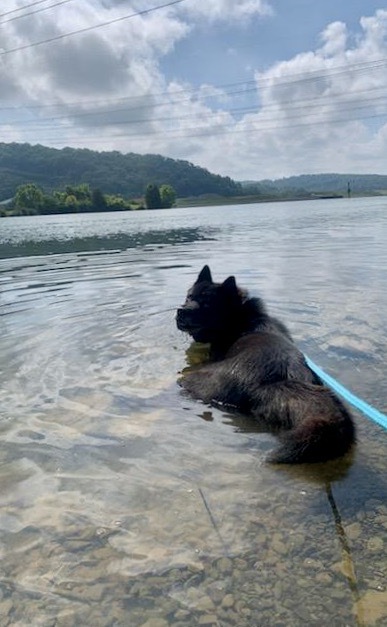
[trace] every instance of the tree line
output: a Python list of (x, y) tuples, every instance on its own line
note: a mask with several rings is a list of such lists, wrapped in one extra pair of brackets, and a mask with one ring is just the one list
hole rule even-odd
[(25, 215), (105, 211), (120, 211), (131, 210), (169, 208), (174, 205), (176, 198), (176, 193), (171, 185), (165, 184), (159, 186), (155, 184), (148, 184), (143, 199), (127, 199), (120, 195), (105, 194), (98, 188), (91, 189), (88, 184), (68, 185), (62, 190), (54, 190), (50, 193), (46, 193), (41, 187), (34, 183), (27, 183), (18, 187), (9, 208), (4, 206), (0, 211), (0, 215)]

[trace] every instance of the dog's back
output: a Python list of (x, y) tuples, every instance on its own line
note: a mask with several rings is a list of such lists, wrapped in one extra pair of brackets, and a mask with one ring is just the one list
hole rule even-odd
[(195, 397), (207, 402), (250, 414), (267, 426), (268, 430), (278, 431), (281, 444), (269, 457), (270, 461), (282, 463), (318, 462), (337, 457), (347, 452), (355, 439), (355, 431), (351, 416), (339, 399), (328, 389), (306, 364), (304, 357), (293, 342), (289, 332), (283, 323), (268, 315), (261, 299), (250, 299), (245, 291), (238, 289), (232, 276), (222, 284), (213, 283), (209, 269), (205, 265), (184, 306), (178, 310), (177, 323), (180, 329), (189, 333), (197, 339), (203, 338), (212, 345), (212, 361), (195, 369), (184, 376), (181, 382), (184, 388)]

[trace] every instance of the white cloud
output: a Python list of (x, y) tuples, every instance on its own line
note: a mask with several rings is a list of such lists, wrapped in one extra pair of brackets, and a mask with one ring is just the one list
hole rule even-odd
[(264, 0), (196, 0), (196, 2), (185, 5), (184, 9), (190, 15), (203, 18), (210, 21), (225, 21), (244, 20), (256, 16), (263, 16), (272, 15), (273, 11), (269, 3)]
[[(11, 115), (16, 128), (20, 119), (26, 141), (58, 145), (71, 144), (74, 137), (78, 138), (77, 145), (90, 143), (91, 148), (114, 148), (114, 138), (122, 129), (115, 124), (140, 118), (145, 122), (137, 129), (151, 129), (154, 114), (152, 93), (165, 92), (166, 84), (157, 64), (159, 57), (169, 52), (178, 40), (186, 36), (191, 27), (172, 12), (163, 10), (123, 21), (39, 46), (35, 46), (0, 57), (0, 88), (3, 103), (26, 103), (27, 118), (18, 108)], [(135, 6), (116, 4), (112, 7), (90, 0), (81, 3), (67, 4), (49, 11), (11, 22), (5, 28), (0, 26), (0, 49), (9, 50), (109, 21), (135, 12)], [(49, 103), (64, 103), (61, 108), (34, 108)], [(7, 141), (13, 134), (2, 126), (3, 141)], [(95, 143), (96, 136), (90, 129), (98, 124), (99, 145)], [(48, 124), (38, 133), (38, 126), (45, 118)], [(9, 120), (0, 112), (0, 125), (2, 116), (6, 125)], [(88, 117), (84, 113), (95, 113)]]
[[(206, 20), (212, 27), (215, 20), (241, 21), (269, 14), (269, 4), (256, 0), (200, 0), (119, 22), (114, 25), (0, 57), (0, 89), (3, 105), (25, 103), (31, 107), (10, 112), (0, 110), (0, 129), (3, 141), (21, 140), (59, 146), (69, 145), (137, 152), (155, 152), (192, 161), (213, 171), (243, 179), (277, 177), (296, 173), (328, 171), (383, 172), (387, 146), (387, 124), (381, 114), (387, 114), (387, 66), (379, 61), (387, 58), (387, 10), (379, 10), (372, 16), (360, 18), (361, 34), (355, 39), (343, 22), (328, 24), (322, 33), (320, 46), (278, 63), (255, 75), (261, 106), (254, 111), (227, 112), (224, 105), (234, 102), (228, 91), (207, 84), (192, 92), (187, 73), (187, 82), (167, 82), (160, 69), (160, 60), (185, 37), (194, 36), (196, 26)], [(144, 6), (142, 2), (97, 1), (85, 0), (81, 3), (70, 3), (0, 28), (0, 47), (6, 50), (126, 15)], [(46, 103), (62, 103), (61, 108), (31, 108)]]
[[(265, 73), (257, 73), (256, 77), (264, 106), (258, 114), (250, 117), (250, 123), (264, 128), (271, 126), (270, 132), (263, 131), (259, 139), (268, 142), (268, 153), (281, 161), (280, 173), (330, 171), (334, 170), (383, 171), (385, 166), (380, 160), (382, 150), (387, 148), (383, 131), (377, 129), (385, 119), (380, 114), (387, 115), (387, 11), (380, 10), (373, 17), (361, 19), (363, 32), (355, 47), (348, 45), (348, 33), (344, 24), (337, 22), (329, 25), (322, 34), (323, 46), (315, 51), (302, 53), (289, 60), (276, 64)], [(376, 143), (380, 147), (374, 154), (368, 149)], [(276, 141), (277, 150), (273, 154), (273, 134)]]
[(341, 22), (333, 22), (325, 29), (321, 35), (321, 38), (324, 43), (321, 53), (325, 54), (326, 56), (339, 55), (345, 52), (348, 36), (346, 25)]

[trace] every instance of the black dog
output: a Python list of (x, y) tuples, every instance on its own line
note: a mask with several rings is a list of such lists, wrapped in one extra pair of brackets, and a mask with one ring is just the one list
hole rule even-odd
[(188, 292), (186, 302), (177, 312), (176, 320), (178, 328), (192, 336), (195, 342), (210, 343), (210, 363), (202, 365), (184, 375), (180, 384), (195, 397), (203, 401), (251, 415), (267, 426), (268, 430), (279, 431), (281, 446), (269, 455), (269, 461), (279, 463), (319, 462), (341, 456), (349, 450), (355, 438), (355, 428), (349, 413), (340, 401), (322, 382), (306, 363), (303, 355), (296, 347), (287, 328), (278, 320), (268, 315), (261, 299), (249, 297), (247, 292), (237, 287), (234, 276), (230, 276), (222, 284), (213, 282), (209, 266), (204, 266), (192, 288)]

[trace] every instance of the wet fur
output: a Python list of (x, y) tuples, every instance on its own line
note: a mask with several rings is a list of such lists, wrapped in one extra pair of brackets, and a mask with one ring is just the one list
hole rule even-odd
[(338, 398), (328, 389), (306, 363), (303, 355), (296, 347), (285, 325), (268, 314), (262, 299), (249, 297), (247, 292), (237, 287), (233, 276), (221, 283), (213, 283), (209, 266), (204, 266), (192, 288), (188, 292), (186, 302), (177, 312), (176, 321), (179, 329), (189, 334), (196, 342), (210, 343), (210, 362), (199, 366), (184, 375), (180, 383), (190, 394), (206, 403), (217, 405), (251, 415), (267, 426), (268, 430), (278, 432), (280, 446), (270, 454), (268, 460), (277, 463), (320, 462), (341, 456), (349, 450), (355, 438), (354, 424), (348, 411)]

